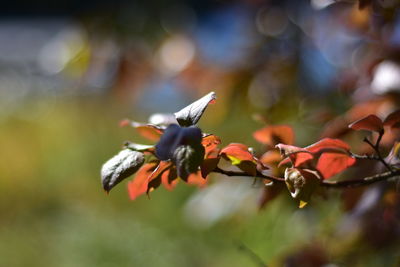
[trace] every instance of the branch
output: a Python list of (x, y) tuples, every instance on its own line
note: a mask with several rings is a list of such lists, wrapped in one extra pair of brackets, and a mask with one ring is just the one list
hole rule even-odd
[[(400, 170), (394, 170), (396, 171), (391, 171), (378, 174), (371, 176), (365, 177), (358, 179), (349, 180), (333, 181), (321, 181), (320, 185), (324, 187), (336, 188), (355, 187), (359, 186), (363, 186), (390, 179), (396, 177), (400, 176)], [(229, 176), (245, 176), (252, 177), (252, 176), (244, 172), (227, 171), (217, 167), (213, 172), (223, 174)], [(285, 182), (285, 179), (283, 178), (267, 175), (265, 175), (257, 171), (257, 175), (254, 177), (258, 178), (267, 179), (271, 180), (275, 182)]]
[[(243, 172), (230, 171), (224, 170), (218, 167), (216, 167), (212, 172), (223, 174), (229, 176), (243, 176), (254, 177), (247, 173)], [(257, 170), (257, 172), (255, 178), (269, 179), (270, 180), (278, 182), (284, 182), (285, 180), (284, 178), (268, 175), (263, 174)]]
[(392, 172), (392, 169), (387, 163), (382, 156), (379, 149), (380, 143), (381, 140), (384, 134), (384, 130), (380, 130), (378, 138), (375, 144), (370, 143), (372, 142), (367, 138), (363, 138), (365, 139), (363, 141), (365, 142), (373, 148), (376, 153), (377, 159), (379, 161), (386, 167), (386, 169)]
[(351, 180), (333, 181), (327, 182), (329, 181), (323, 181), (321, 182), (321, 186), (328, 187), (352, 187), (368, 185), (373, 183), (390, 179), (400, 175), (400, 170), (395, 170), (397, 171), (390, 171), (359, 179)]

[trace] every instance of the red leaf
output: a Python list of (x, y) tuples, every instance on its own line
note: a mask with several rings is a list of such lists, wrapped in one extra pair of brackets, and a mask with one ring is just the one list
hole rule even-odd
[(399, 128), (400, 126), (400, 110), (398, 110), (392, 113), (387, 116), (383, 123), (386, 127), (387, 126), (394, 128)]
[(128, 183), (128, 191), (130, 199), (133, 200), (137, 198), (139, 196), (145, 193), (146, 193), (148, 185), (149, 177), (157, 166), (157, 163), (147, 163), (141, 167), (135, 176), (133, 180)]
[(342, 140), (338, 139), (325, 138), (305, 148), (308, 151), (315, 153), (321, 152), (323, 150), (337, 150), (337, 152), (346, 152), (350, 151), (350, 146)]
[(177, 179), (177, 174), (176, 169), (177, 168), (173, 167), (168, 170), (164, 171), (161, 176), (161, 182), (167, 190), (172, 191), (175, 187), (179, 181), (179, 179)]
[(211, 134), (202, 138), (202, 144), (205, 149), (205, 155), (206, 155), (212, 151), (217, 148), (217, 147), (221, 142), (220, 138), (219, 137), (212, 134)]
[(275, 164), (281, 161), (281, 156), (279, 152), (275, 150), (269, 150), (261, 156), (260, 161), (264, 164)]
[(171, 165), (172, 163), (168, 161), (160, 161), (159, 165), (157, 166), (151, 174), (148, 179), (148, 184), (147, 193), (157, 188), (161, 183), (161, 177), (162, 173), (168, 169)]
[(207, 180), (203, 178), (199, 170), (198, 172), (190, 174), (188, 177), (186, 182), (191, 185), (194, 185), (200, 187), (204, 187), (206, 185), (207, 181)]
[(348, 155), (339, 153), (323, 153), (319, 158), (316, 168), (321, 174), (323, 177), (323, 179), (327, 179), (341, 172), (351, 166), (356, 162), (356, 160)]
[(232, 143), (227, 146), (221, 150), (220, 154), (223, 155), (227, 156), (232, 162), (232, 164), (236, 165), (240, 163), (242, 161), (254, 161), (253, 155), (252, 155), (248, 149), (248, 147), (242, 144), (236, 143)]
[(274, 126), (267, 126), (253, 133), (253, 137), (260, 143), (268, 145), (272, 147), (280, 143), (289, 144), (289, 145), (294, 143), (294, 134), (293, 130), (290, 126), (282, 125), (276, 125)]
[[(294, 167), (299, 168), (305, 168), (316, 169), (320, 172), (324, 179), (326, 179), (342, 171), (355, 163), (355, 159), (350, 156), (350, 146), (346, 143), (338, 139), (325, 138), (305, 148), (300, 148), (298, 147), (280, 144), (278, 146), (284, 153), (284, 155), (289, 157)], [(288, 163), (288, 159), (287, 158), (281, 161), (280, 165)], [(311, 161), (316, 158), (318, 162)]]
[[(311, 152), (304, 148), (296, 147), (296, 146), (281, 144), (279, 144), (275, 147), (279, 148), (284, 157), (289, 157), (289, 158), (292, 163), (294, 167), (299, 167), (303, 164), (313, 159), (313, 156)], [(279, 165), (281, 166), (282, 165), (288, 163), (288, 159), (284, 159)]]
[(382, 131), (383, 127), (383, 125), (382, 120), (375, 115), (369, 115), (365, 117), (350, 124), (348, 127), (354, 130), (363, 130), (379, 132)]

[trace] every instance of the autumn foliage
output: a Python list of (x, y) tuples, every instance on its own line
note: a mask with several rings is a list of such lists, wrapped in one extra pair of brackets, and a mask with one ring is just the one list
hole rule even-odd
[[(357, 186), (385, 180), (399, 175), (399, 146), (393, 138), (393, 148), (386, 160), (381, 153), (380, 143), (385, 133), (400, 126), (400, 111), (393, 111), (383, 121), (376, 114), (370, 114), (355, 121), (348, 125), (349, 129), (371, 132), (370, 139), (366, 137), (363, 141), (373, 149), (372, 154), (358, 155), (353, 153), (351, 147), (345, 141), (335, 138), (324, 138), (306, 147), (295, 146), (295, 132), (289, 125), (268, 125), (254, 132), (253, 137), (267, 149), (257, 157), (255, 151), (244, 144), (238, 143), (232, 143), (224, 147), (220, 147), (221, 141), (219, 137), (213, 134), (202, 132), (196, 125), (209, 104), (215, 102), (216, 94), (212, 92), (175, 113), (176, 123), (155, 125), (126, 120), (120, 122), (122, 126), (130, 125), (149, 141), (158, 142), (153, 145), (145, 145), (128, 142), (120, 153), (103, 165), (102, 172), (102, 178), (103, 188), (108, 192), (116, 185), (129, 176), (135, 176), (128, 184), (129, 195), (132, 200), (144, 194), (148, 194), (162, 185), (169, 190), (173, 190), (180, 180), (190, 185), (201, 187), (205, 186), (208, 182), (212, 173), (218, 173), (229, 176), (244, 176), (262, 179), (267, 187), (273, 187), (277, 184), (285, 183), (291, 196), (296, 200), (301, 208), (306, 205), (317, 188), (328, 187), (340, 187)], [(374, 160), (380, 162), (387, 171), (374, 176), (347, 180), (337, 180), (337, 175), (364, 160)], [(229, 169), (220, 167), (222, 161), (227, 162), (233, 167)]]

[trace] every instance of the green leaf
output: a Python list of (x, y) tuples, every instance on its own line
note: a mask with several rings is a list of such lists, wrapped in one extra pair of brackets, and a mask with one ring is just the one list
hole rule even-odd
[(137, 172), (144, 162), (144, 157), (143, 153), (129, 149), (124, 149), (104, 164), (103, 165), (101, 171), (101, 179), (104, 190), (108, 192), (116, 185), (126, 178), (132, 175)]

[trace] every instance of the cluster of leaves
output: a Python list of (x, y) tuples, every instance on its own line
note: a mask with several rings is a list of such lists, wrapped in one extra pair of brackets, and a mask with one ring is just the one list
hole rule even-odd
[[(127, 142), (122, 151), (104, 164), (101, 172), (103, 188), (108, 192), (116, 185), (129, 176), (136, 174), (134, 179), (128, 183), (128, 190), (131, 199), (152, 191), (163, 184), (168, 190), (172, 190), (180, 179), (189, 184), (204, 186), (210, 173), (214, 172), (232, 176), (248, 176), (263, 179), (266, 186), (285, 183), (292, 197), (298, 201), (300, 208), (304, 207), (309, 201), (312, 194), (317, 188), (322, 186), (343, 187), (367, 184), (396, 177), (400, 174), (400, 144), (395, 142), (389, 156), (385, 159), (382, 155), (380, 149), (380, 142), (386, 130), (400, 128), (400, 111), (393, 112), (383, 121), (375, 115), (369, 115), (352, 123), (348, 127), (353, 130), (364, 130), (377, 134), (375, 143), (365, 137), (364, 141), (374, 149), (374, 154), (359, 155), (352, 153), (349, 145), (340, 139), (325, 138), (304, 148), (294, 146), (294, 131), (290, 126), (284, 125), (267, 126), (257, 131), (253, 135), (255, 139), (266, 146), (267, 151), (257, 158), (252, 150), (244, 144), (232, 143), (223, 148), (217, 147), (221, 142), (220, 138), (215, 135), (202, 132), (196, 125), (209, 104), (215, 101), (216, 93), (212, 92), (174, 114), (177, 123), (166, 125), (144, 124), (124, 120), (123, 125), (129, 124), (145, 137), (152, 141), (157, 141), (156, 145), (146, 145)], [(370, 177), (352, 180), (330, 181), (332, 177), (355, 165), (358, 160), (375, 160), (383, 164), (387, 172)], [(219, 168), (221, 159), (236, 167), (237, 171)]]

